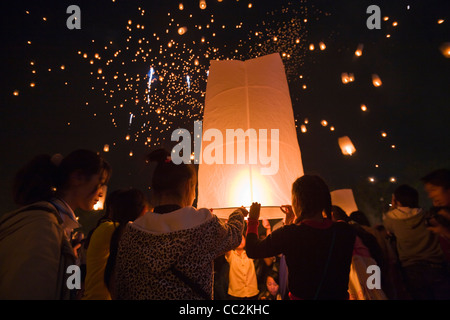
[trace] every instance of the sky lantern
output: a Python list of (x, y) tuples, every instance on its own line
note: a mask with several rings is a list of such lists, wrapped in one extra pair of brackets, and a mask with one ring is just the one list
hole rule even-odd
[(354, 81), (355, 79), (354, 74), (352, 73), (342, 73), (341, 76), (341, 80), (343, 84), (346, 84)]
[(450, 42), (446, 42), (448, 43), (445, 43), (440, 46), (440, 49), (441, 53), (445, 56), (443, 57), (450, 58)]
[(359, 44), (355, 52), (355, 56), (359, 57), (362, 56), (363, 48), (363, 44)]
[(103, 150), (105, 152), (109, 152), (109, 144), (105, 144)]
[(372, 77), (372, 82), (375, 87), (378, 87), (382, 85), (382, 81), (381, 80), (377, 74), (373, 74)]
[(356, 149), (353, 144), (351, 140), (348, 136), (343, 136), (338, 139), (338, 142), (342, 152), (345, 155), (350, 155), (350, 156), (356, 152)]
[(200, 0), (199, 3), (200, 10), (201, 9), (203, 10), (206, 9), (206, 1), (204, 0)]
[(332, 205), (338, 206), (339, 207), (345, 211), (347, 215), (349, 215), (353, 212), (358, 210), (358, 209), (354, 196), (352, 189), (338, 189), (340, 190), (335, 190), (330, 193), (331, 195)]
[(180, 27), (178, 30), (178, 34), (180, 35), (184, 35), (187, 31), (187, 27)]
[(302, 124), (301, 127), (301, 131), (302, 133), (306, 133), (307, 132), (307, 128), (306, 125)]
[(277, 53), (244, 61), (232, 60), (211, 60), (206, 92), (204, 114), (202, 126), (203, 137), (199, 154), (198, 189), (198, 207), (211, 208), (219, 218), (227, 218), (232, 211), (241, 206), (250, 207), (253, 201), (261, 203), (261, 219), (277, 219), (285, 216), (279, 207), (291, 203), (291, 191), (292, 183), (303, 174), (303, 167), (288, 84), (281, 56)]

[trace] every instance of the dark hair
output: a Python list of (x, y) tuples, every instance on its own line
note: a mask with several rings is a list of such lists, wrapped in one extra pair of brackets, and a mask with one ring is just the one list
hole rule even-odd
[(13, 198), (15, 203), (19, 205), (28, 205), (38, 201), (48, 201), (58, 193), (60, 193), (67, 189), (69, 180), (71, 174), (77, 171), (84, 176), (89, 177), (95, 174), (101, 174), (106, 173), (106, 179), (105, 184), (107, 183), (111, 174), (111, 168), (108, 163), (93, 151), (85, 150), (76, 150), (63, 159), (58, 165), (50, 155), (39, 155), (35, 157), (17, 172), (13, 184)]
[(332, 215), (334, 216), (335, 220), (341, 220), (347, 222), (351, 221), (350, 220), (349, 216), (346, 213), (341, 207), (334, 205), (332, 207)]
[(312, 217), (321, 214), (324, 210), (327, 217), (331, 219), (331, 211), (332, 207), (330, 191), (323, 179), (318, 176), (312, 175), (304, 175), (296, 180), (293, 184), (292, 189), (292, 194), (298, 201), (302, 215), (296, 219), (296, 223), (303, 219)]
[(179, 165), (173, 163), (170, 157), (170, 153), (164, 149), (159, 149), (150, 153), (147, 157), (147, 162), (156, 162), (157, 164), (153, 174), (151, 185), (151, 189), (154, 196), (158, 197), (163, 194), (169, 195), (177, 198), (181, 198), (183, 193), (183, 189), (186, 183), (191, 180), (195, 185), (197, 182), (197, 175), (194, 166), (183, 163), (177, 164)]
[(351, 220), (359, 224), (359, 225), (366, 226), (370, 227), (371, 226), (370, 222), (364, 212), (360, 211), (355, 211), (351, 213), (349, 217), (350, 219)]
[(419, 206), (419, 194), (417, 190), (412, 187), (408, 185), (401, 185), (395, 189), (394, 194), (395, 200), (399, 202), (402, 206), (412, 208), (418, 208)]
[(445, 189), (450, 189), (450, 170), (446, 169), (438, 169), (428, 174), (421, 179), (423, 183), (428, 183), (433, 185), (442, 187)]
[(269, 276), (273, 278), (275, 282), (279, 285), (280, 284), (279, 279), (279, 274), (278, 272), (274, 270), (270, 270), (267, 274), (266, 276), (266, 280), (267, 282), (267, 277), (269, 277)]
[(118, 224), (111, 237), (110, 244), (110, 254), (105, 268), (104, 277), (104, 281), (107, 287), (111, 290), (110, 286), (116, 262), (120, 239), (129, 221), (134, 221), (142, 214), (144, 209), (148, 206), (148, 200), (141, 190), (134, 188), (129, 188), (131, 189), (116, 190), (107, 197), (106, 202), (109, 204), (105, 208), (109, 213), (111, 221)]

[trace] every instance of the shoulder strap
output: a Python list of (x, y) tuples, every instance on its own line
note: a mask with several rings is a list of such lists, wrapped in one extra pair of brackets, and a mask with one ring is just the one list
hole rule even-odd
[(186, 284), (197, 294), (201, 297), (206, 300), (211, 300), (211, 296), (204, 291), (199, 285), (199, 284), (193, 281), (189, 278), (183, 273), (177, 269), (176, 269), (174, 265), (172, 265), (169, 270), (176, 276)]
[(334, 247), (336, 234), (336, 226), (333, 226), (333, 231), (331, 243), (327, 259), (324, 270), (324, 274), (323, 275), (320, 283), (318, 287), (315, 295), (314, 300), (317, 300), (327, 273), (329, 265), (331, 259), (331, 255)]

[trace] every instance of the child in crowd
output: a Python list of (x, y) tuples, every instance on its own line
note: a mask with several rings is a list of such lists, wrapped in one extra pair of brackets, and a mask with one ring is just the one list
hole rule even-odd
[(282, 300), (282, 298), (279, 289), (279, 277), (277, 272), (273, 271), (272, 271), (267, 275), (266, 280), (266, 287), (264, 291), (259, 295), (258, 299), (261, 300)]
[(253, 260), (248, 257), (245, 249), (246, 239), (243, 234), (241, 243), (237, 248), (226, 253), (225, 257), (230, 266), (228, 294), (231, 299), (236, 299), (249, 300), (256, 299), (259, 292), (255, 267)]

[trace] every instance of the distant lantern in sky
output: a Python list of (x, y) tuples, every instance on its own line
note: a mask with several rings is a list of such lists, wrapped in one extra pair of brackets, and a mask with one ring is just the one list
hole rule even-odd
[(355, 52), (355, 55), (359, 57), (362, 56), (363, 48), (363, 44), (359, 44)]
[(105, 144), (103, 150), (105, 152), (109, 152), (109, 144)]
[(339, 138), (338, 137), (338, 142), (341, 149), (341, 152), (345, 155), (350, 155), (350, 156), (356, 152), (356, 149), (353, 144), (351, 140), (348, 136), (344, 136)]
[(443, 57), (450, 58), (450, 42), (448, 42), (443, 44), (442, 44), (440, 48), (441, 53), (445, 56)]
[(361, 110), (365, 112), (366, 111), (368, 110), (367, 106), (365, 104), (361, 104)]
[(349, 73), (348, 76), (348, 80), (349, 82), (353, 82), (355, 78), (354, 79), (354, 74), (353, 73)]
[(436, 22), (439, 24), (442, 24), (445, 20), (444, 19), (440, 19)]
[(314, 44), (310, 44), (309, 46), (309, 50), (313, 51), (315, 48)]
[(184, 8), (184, 7), (183, 3), (179, 3), (179, 10), (183, 10)]
[(187, 31), (187, 27), (180, 27), (178, 30), (178, 34), (180, 35), (184, 35)]
[(381, 135), (383, 138), (387, 137), (387, 133), (383, 131), (382, 133), (381, 131)]
[(341, 73), (341, 80), (343, 84), (347, 84), (349, 82), (349, 78), (347, 73)]
[(302, 133), (306, 133), (307, 132), (307, 128), (303, 123), (301, 126), (301, 131)]
[(378, 87), (382, 85), (382, 81), (381, 80), (377, 74), (373, 74), (372, 77), (372, 82), (375, 87)]
[(203, 10), (206, 9), (206, 1), (204, 0), (200, 0), (199, 3), (200, 10), (201, 9)]
[(13, 91), (13, 95), (16, 96), (20, 95), (19, 94), (19, 92), (20, 91), (17, 90)]
[(321, 123), (322, 126), (326, 127), (328, 124), (329, 123), (325, 120), (322, 120)]
[(125, 138), (126, 140), (130, 140), (130, 135), (128, 134)]
[(325, 50), (326, 48), (326, 46), (324, 42), (320, 42), (319, 44), (320, 50)]

